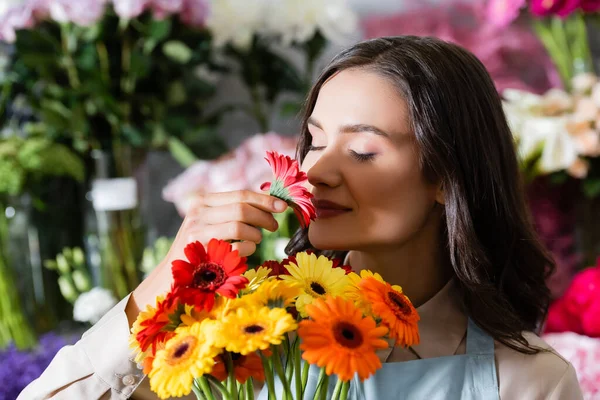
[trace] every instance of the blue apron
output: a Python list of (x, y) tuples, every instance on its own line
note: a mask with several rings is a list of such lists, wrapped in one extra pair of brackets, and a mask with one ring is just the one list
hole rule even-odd
[[(351, 382), (348, 399), (357, 400), (397, 400), (406, 399), (417, 400), (421, 399), (430, 400), (454, 399), (469, 400), (498, 400), (499, 396), (494, 353), (494, 340), (469, 319), (467, 330), (466, 351), (465, 355), (457, 355), (390, 363), (384, 363), (374, 376), (362, 383), (355, 377)], [(312, 399), (318, 382), (319, 369), (311, 365), (304, 399)], [(331, 376), (329, 384), (329, 394), (327, 398), (332, 397), (336, 379)], [(276, 381), (276, 390), (278, 399), (282, 397), (282, 385)], [(264, 387), (257, 399), (268, 400), (268, 394)]]

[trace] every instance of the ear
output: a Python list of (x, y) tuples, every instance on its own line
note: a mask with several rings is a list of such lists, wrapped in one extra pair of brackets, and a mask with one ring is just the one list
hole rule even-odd
[(435, 199), (437, 203), (441, 205), (445, 205), (445, 193), (442, 182), (441, 184), (440, 182), (436, 191), (436, 195)]

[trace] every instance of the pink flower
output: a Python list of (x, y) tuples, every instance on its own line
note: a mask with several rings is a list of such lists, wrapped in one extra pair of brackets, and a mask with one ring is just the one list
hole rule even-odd
[(567, 306), (572, 313), (580, 313), (584, 311), (600, 298), (600, 263), (594, 267), (588, 268), (578, 273), (574, 278), (571, 284), (565, 293), (564, 297), (567, 303)]
[(60, 23), (72, 22), (81, 26), (90, 26), (94, 24), (104, 16), (107, 0), (80, 0), (76, 1), (68, 0), (55, 0), (48, 3), (50, 15), (52, 19)]
[(294, 211), (302, 227), (305, 228), (309, 225), (310, 221), (316, 219), (316, 210), (311, 200), (314, 196), (303, 186), (307, 180), (307, 176), (305, 172), (299, 170), (299, 165), (297, 161), (287, 156), (276, 153), (269, 150), (265, 159), (272, 168), (274, 176), (272, 182), (266, 182), (261, 185), (261, 190), (268, 190), (270, 195), (277, 197), (287, 202)]
[(516, 88), (541, 94), (552, 87), (561, 87), (558, 74), (542, 45), (529, 28), (515, 24), (502, 28), (486, 22), (486, 10), (482, 4), (463, 4), (459, 3), (446, 6), (426, 6), (410, 11), (388, 16), (369, 17), (361, 21), (367, 38), (410, 34), (421, 36), (434, 36), (459, 45), (473, 52), (485, 65), (500, 92), (507, 88)]
[(33, 27), (40, 21), (47, 17), (48, 13), (48, 8), (45, 0), (29, 0), (24, 3), (10, 9), (0, 18), (0, 40), (1, 40), (11, 43), (16, 40), (16, 31)]
[(557, 15), (562, 18), (566, 17), (576, 10), (580, 5), (580, 0), (531, 0), (530, 9), (531, 13), (537, 16), (544, 17), (542, 16)]
[(571, 312), (567, 306), (565, 300), (561, 298), (552, 303), (549, 309), (548, 315), (544, 329), (544, 333), (565, 332), (574, 332), (583, 334), (583, 328), (581, 322), (581, 320), (578, 315)]
[(132, 19), (137, 17), (145, 11), (149, 4), (152, 0), (113, 0), (113, 4), (115, 11), (120, 18), (127, 19)]
[(560, 354), (572, 364), (576, 371), (579, 383), (585, 400), (592, 400), (600, 398), (600, 339), (596, 339), (568, 332), (570, 333), (557, 333), (545, 335), (542, 338)]
[(526, 0), (490, 0), (486, 8), (486, 19), (494, 25), (498, 27), (503, 27), (507, 26), (517, 18), (521, 9), (526, 4)]
[(279, 135), (273, 132), (265, 134), (259, 134), (247, 139), (235, 150), (215, 160), (209, 161), (202, 160), (195, 163), (169, 183), (163, 190), (163, 198), (167, 201), (174, 202), (181, 215), (185, 215), (191, 201), (196, 194), (237, 190), (259, 190), (261, 184), (272, 177), (271, 169), (264, 161), (265, 151), (274, 150), (286, 155), (292, 156), (295, 151), (296, 139)]
[(185, 24), (193, 26), (204, 26), (209, 12), (210, 8), (209, 4), (207, 0), (184, 0), (180, 18)]
[(600, 294), (596, 296), (596, 297), (582, 314), (582, 325), (584, 333), (589, 336), (592, 337), (600, 338)]
[(583, 11), (587, 13), (591, 13), (596, 12), (600, 10), (600, 0), (580, 0), (580, 6)]
[(156, 18), (161, 19), (165, 18), (170, 15), (174, 14), (178, 14), (182, 11), (184, 0), (152, 0), (150, 3), (150, 8)]

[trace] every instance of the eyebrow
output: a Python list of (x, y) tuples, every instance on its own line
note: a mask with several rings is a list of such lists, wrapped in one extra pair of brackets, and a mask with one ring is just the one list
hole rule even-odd
[[(349, 133), (368, 132), (380, 136), (386, 137), (390, 138), (388, 134), (380, 129), (372, 125), (366, 124), (348, 124), (340, 127), (339, 131), (342, 133)], [(310, 116), (307, 121), (307, 123), (316, 127), (323, 130), (322, 125), (314, 117)]]

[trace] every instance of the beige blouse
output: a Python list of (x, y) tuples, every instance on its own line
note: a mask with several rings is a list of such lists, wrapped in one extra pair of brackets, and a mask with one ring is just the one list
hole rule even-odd
[[(129, 295), (110, 311), (75, 344), (62, 348), (41, 376), (26, 387), (17, 400), (58, 399), (130, 399), (158, 399), (150, 390), (144, 375), (133, 360), (133, 355), (128, 346), (129, 331), (127, 318), (124, 312)], [(582, 396), (573, 366), (536, 335), (526, 331), (525, 336), (531, 344), (550, 350), (536, 355), (524, 355), (497, 342), (495, 353), (500, 395), (501, 399), (517, 399), (580, 400)], [(450, 282), (430, 300), (418, 308), (421, 318), (419, 325), (421, 344), (413, 347), (413, 351), (397, 348), (380, 352), (380, 358), (385, 361), (392, 362), (460, 354), (465, 352), (467, 318), (457, 300), (454, 284)]]

